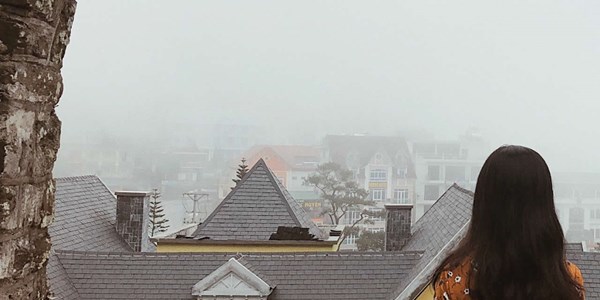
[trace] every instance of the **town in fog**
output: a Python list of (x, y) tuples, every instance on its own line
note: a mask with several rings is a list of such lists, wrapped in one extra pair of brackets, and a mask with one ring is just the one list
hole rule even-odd
[[(517, 262), (531, 263), (530, 270), (554, 258), (551, 270), (565, 278), (567, 290), (586, 299), (600, 299), (600, 147), (598, 113), (600, 109), (600, 1), (452, 1), (208, 1), (172, 2), (131, 0), (21, 2), (0, 0), (0, 114), (3, 163), (0, 168), (0, 299), (177, 299), (282, 300), (296, 299), (461, 300), (479, 292), (469, 277), (443, 268), (468, 263), (471, 274), (491, 272), (469, 255), (482, 254), (500, 269), (506, 266), (490, 258), (493, 251), (523, 269)], [(486, 173), (484, 163), (496, 149), (508, 145), (526, 146), (502, 148), (541, 154), (544, 177), (550, 172), (552, 185), (537, 179), (485, 198), (477, 179), (507, 174)], [(476, 203), (491, 203), (496, 195), (505, 202), (486, 211), (491, 230), (474, 238)], [(513, 239), (489, 251), (474, 246), (476, 238), (492, 242), (500, 231)], [(497, 211), (526, 211), (540, 211), (521, 223)], [(461, 298), (439, 292), (443, 285), (456, 285)], [(529, 188), (549, 197), (513, 196)], [(523, 257), (511, 246), (533, 245)], [(534, 209), (515, 200), (537, 199)], [(552, 282), (547, 271), (535, 282)], [(503, 286), (520, 286), (507, 279)], [(520, 278), (536, 277), (526, 272)]]

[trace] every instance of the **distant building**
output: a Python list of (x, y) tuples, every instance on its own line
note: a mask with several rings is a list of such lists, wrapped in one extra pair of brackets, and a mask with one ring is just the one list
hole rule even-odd
[[(57, 202), (57, 221), (59, 228), (51, 228), (51, 233), (56, 239), (48, 267), (49, 282), (56, 299), (72, 300), (83, 299), (246, 299), (250, 300), (315, 299), (432, 300), (430, 279), (438, 264), (463, 238), (470, 222), (473, 193), (453, 184), (415, 224), (411, 225), (411, 204), (388, 204), (386, 222), (386, 252), (304, 253), (163, 253), (133, 252), (131, 246), (113, 230), (119, 221), (110, 222), (113, 214), (119, 215), (119, 199), (115, 199), (96, 177), (80, 177), (57, 181)], [(600, 253), (585, 253), (581, 245), (567, 244), (567, 258), (580, 268), (585, 279), (586, 299), (600, 299)], [(255, 232), (264, 232), (259, 218), (248, 223)], [(72, 226), (66, 221), (75, 217), (81, 213)], [(242, 229), (238, 234), (256, 234)], [(137, 195), (124, 192), (120, 197)], [(80, 233), (75, 228), (83, 228)]]
[(421, 217), (432, 205), (440, 196), (443, 192), (455, 183), (468, 189), (474, 190), (479, 172), (483, 163), (484, 159), (483, 155), (481, 151), (471, 151), (470, 144), (459, 141), (448, 142), (434, 141), (427, 142), (416, 142), (412, 144), (412, 153), (415, 165), (416, 175), (416, 187), (415, 214), (417, 219)]
[(325, 137), (322, 150), (322, 162), (334, 162), (352, 171), (355, 179), (361, 186), (370, 192), (370, 199), (378, 202), (382, 208), (384, 204), (414, 204), (415, 196), (414, 186), (416, 177), (414, 167), (406, 141), (402, 137), (329, 135)]
[[(354, 180), (358, 182), (361, 187), (369, 191), (369, 199), (375, 201), (376, 205), (371, 210), (383, 210), (384, 204), (406, 204), (415, 205), (415, 184), (416, 176), (414, 167), (406, 141), (402, 137), (386, 136), (342, 135), (329, 135), (324, 138), (322, 149), (322, 162), (334, 162), (352, 171), (354, 175)], [(373, 224), (362, 224), (357, 226), (372, 232), (383, 231), (385, 226), (382, 218), (373, 219)], [(352, 224), (360, 218), (362, 208), (347, 212), (343, 224)], [(356, 249), (356, 240), (359, 236), (349, 235), (344, 242), (343, 249)]]
[(596, 173), (554, 173), (553, 179), (556, 209), (568, 242), (584, 242), (587, 248), (591, 248), (600, 243), (600, 174)]
[(164, 252), (314, 252), (333, 251), (337, 250), (337, 239), (330, 240), (311, 220), (304, 210), (291, 196), (282, 184), (269, 169), (265, 161), (260, 159), (250, 170), (247, 174), (197, 229), (189, 238), (157, 238), (157, 252)]

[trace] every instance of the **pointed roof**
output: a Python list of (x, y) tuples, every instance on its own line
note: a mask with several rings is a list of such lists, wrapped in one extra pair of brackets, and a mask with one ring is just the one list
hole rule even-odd
[(310, 233), (321, 240), (325, 238), (323, 232), (311, 221), (309, 217), (299, 204), (295, 201), (277, 178), (273, 174), (267, 166), (264, 160), (260, 159), (219, 205), (198, 228), (192, 235), (196, 238), (209, 238), (213, 240), (230, 240), (267, 241), (279, 226), (298, 227), (309, 228)]
[(429, 283), (430, 277), (442, 260), (462, 239), (467, 232), (471, 217), (474, 192), (465, 189), (454, 183), (413, 226), (411, 237), (401, 251), (423, 251), (423, 257), (415, 266), (410, 273), (407, 280), (401, 283), (393, 295), (395, 299), (415, 299)]

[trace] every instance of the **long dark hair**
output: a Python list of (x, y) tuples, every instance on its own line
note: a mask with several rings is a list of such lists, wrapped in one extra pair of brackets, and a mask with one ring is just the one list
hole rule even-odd
[(542, 157), (534, 150), (520, 146), (502, 146), (493, 152), (485, 162), (479, 174), (475, 192), (471, 222), (465, 237), (458, 246), (438, 267), (433, 278), (433, 285), (444, 270), (456, 267), (467, 259), (471, 260), (474, 267), (468, 280), (472, 298), (480, 300), (513, 299), (517, 300), (526, 299), (581, 299), (579, 292), (583, 287), (578, 286), (567, 270), (564, 245), (564, 235), (555, 210), (551, 176), (547, 165)]

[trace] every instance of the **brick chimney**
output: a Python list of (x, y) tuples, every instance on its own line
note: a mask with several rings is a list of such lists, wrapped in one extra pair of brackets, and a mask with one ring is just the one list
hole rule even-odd
[(149, 192), (144, 192), (122, 191), (120, 192), (114, 192), (117, 198), (116, 221), (116, 230), (135, 252), (142, 252), (147, 251), (150, 244), (148, 235), (149, 201)]
[(400, 204), (385, 204), (386, 214), (386, 223), (385, 246), (385, 251), (400, 251), (404, 246), (411, 235), (411, 215), (412, 205)]

